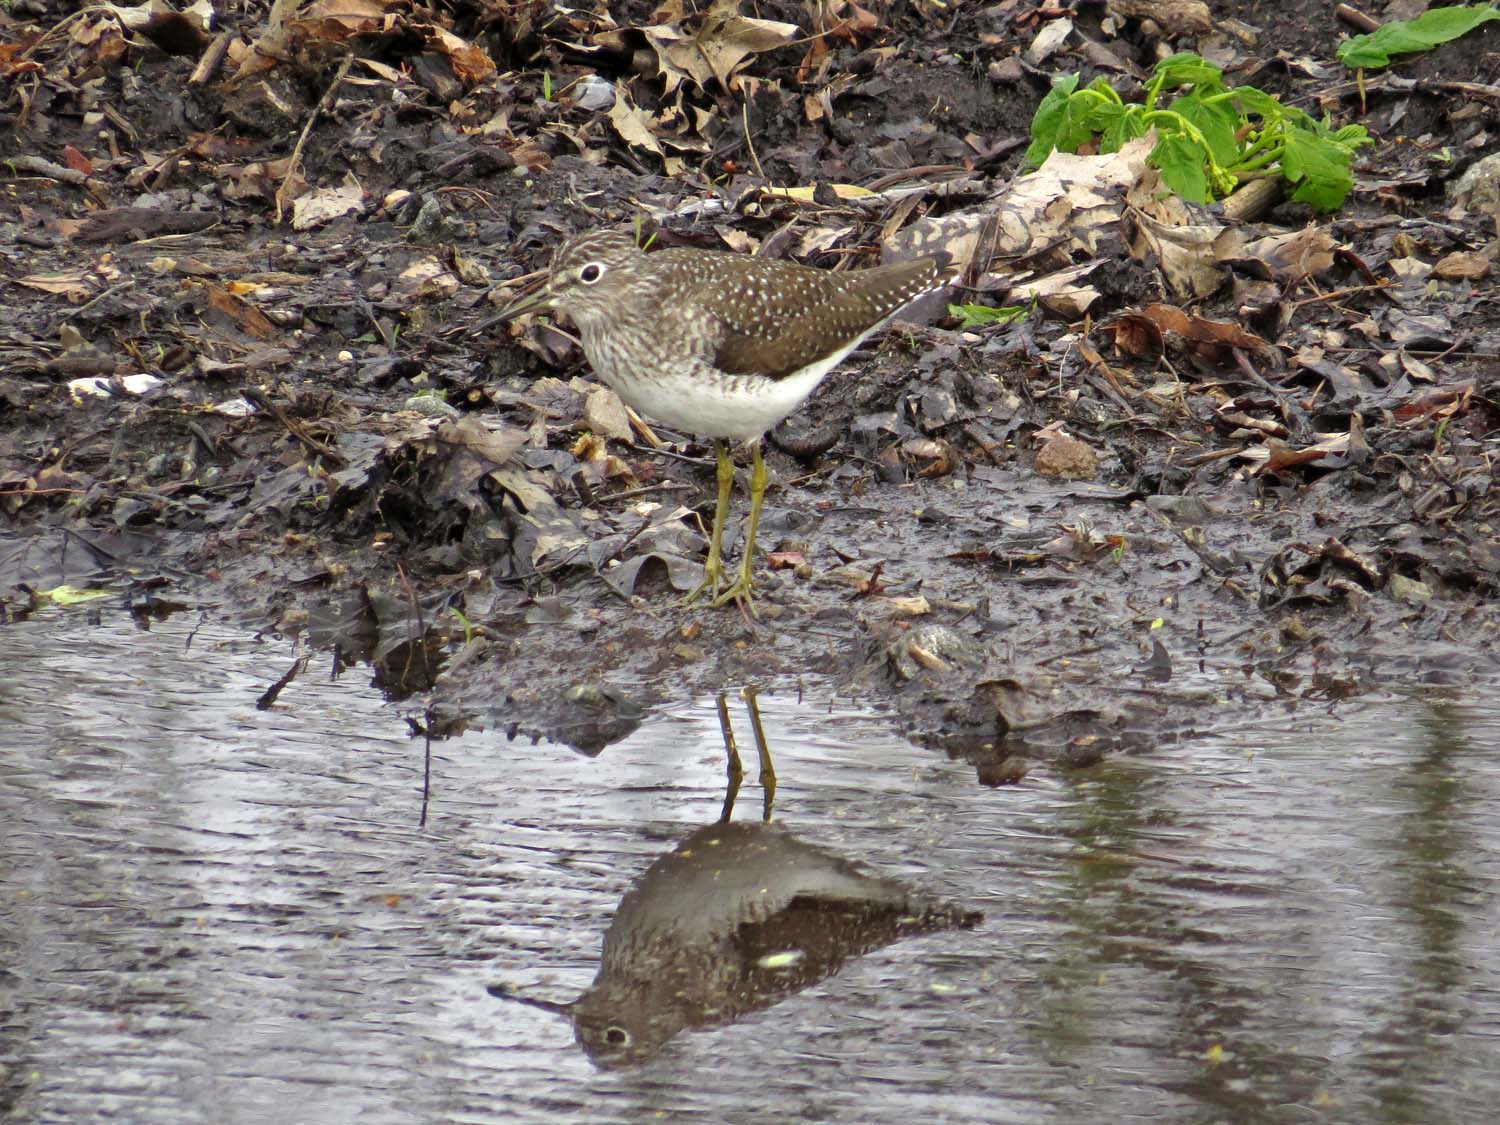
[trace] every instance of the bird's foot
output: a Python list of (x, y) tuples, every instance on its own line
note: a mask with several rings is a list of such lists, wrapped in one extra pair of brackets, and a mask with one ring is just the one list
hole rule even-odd
[(717, 597), (726, 577), (722, 565), (716, 560), (710, 559), (705, 565), (702, 579), (696, 587), (676, 603), (681, 608), (690, 607), (705, 597), (709, 598), (711, 607), (718, 605)]
[(705, 566), (704, 578), (695, 588), (676, 603), (680, 608), (686, 608), (694, 605), (706, 597), (710, 608), (720, 608), (732, 602), (736, 603), (752, 618), (758, 618), (752, 599), (752, 584), (750, 575), (742, 571), (732, 584), (724, 586), (726, 576), (723, 568)]
[(752, 618), (758, 618), (752, 599), (752, 588), (750, 582), (742, 576), (726, 590), (718, 594), (710, 603), (710, 608), (719, 608), (731, 602), (735, 602)]
[(747, 562), (741, 569), (738, 577), (733, 584), (713, 598), (710, 604), (711, 608), (719, 608), (734, 601), (751, 619), (759, 619), (752, 598), (752, 580), (751, 569)]

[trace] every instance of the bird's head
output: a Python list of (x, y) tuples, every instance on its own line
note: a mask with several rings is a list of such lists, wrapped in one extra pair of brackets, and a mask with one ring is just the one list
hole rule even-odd
[(491, 323), (504, 322), (525, 314), (546, 309), (563, 313), (585, 332), (605, 321), (611, 314), (631, 305), (650, 284), (640, 269), (646, 254), (638, 247), (634, 231), (623, 229), (606, 229), (583, 234), (567, 240), (554, 255), (545, 284), (539, 290), (510, 302)]

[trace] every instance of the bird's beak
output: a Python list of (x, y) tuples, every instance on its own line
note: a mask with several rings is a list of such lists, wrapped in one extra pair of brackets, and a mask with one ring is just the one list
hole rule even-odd
[(521, 296), (512, 301), (493, 316), (483, 321), (473, 329), (473, 334), (479, 334), (524, 315), (551, 307), (553, 296), (549, 286), (544, 285), (533, 293)]
[(487, 992), (494, 997), (507, 1000), (569, 1018), (575, 1003), (560, 1003), (528, 997), (513, 991), (508, 984), (499, 983), (487, 986)]

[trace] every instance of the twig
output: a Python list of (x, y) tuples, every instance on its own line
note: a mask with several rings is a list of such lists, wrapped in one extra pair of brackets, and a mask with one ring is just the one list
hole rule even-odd
[(187, 85), (195, 87), (207, 84), (217, 73), (235, 36), (232, 32), (225, 31), (220, 33), (210, 42), (187, 80)]
[(75, 320), (94, 306), (111, 297), (134, 288), (136, 282), (132, 279), (127, 279), (108, 288), (95, 297), (76, 309), (71, 314), (71, 319)]
[(311, 112), (297, 141), (290, 159), (287, 173), (276, 193), (275, 223), (280, 224), (293, 180), (297, 177), (302, 153), (312, 128), (319, 116), (331, 106), (337, 90), (346, 76), (352, 64), (353, 58), (352, 52), (344, 57), (330, 85)]
[(1362, 32), (1371, 33), (1379, 29), (1381, 25), (1380, 21), (1347, 3), (1339, 3), (1334, 10), (1335, 17)]
[(1389, 281), (1382, 281), (1369, 285), (1355, 286), (1343, 288), (1300, 300), (1292, 303), (1292, 308), (1300, 308), (1305, 305), (1336, 300), (1345, 296), (1366, 292), (1381, 291), (1391, 287), (1393, 283)]
[(766, 177), (757, 155), (750, 133), (748, 122), (748, 99), (742, 99), (742, 125), (746, 144), (757, 176), (764, 182)]
[(60, 165), (41, 157), (29, 154), (16, 154), (5, 159), (3, 163), (18, 173), (26, 173), (79, 186), (84, 185), (88, 176), (81, 171)]

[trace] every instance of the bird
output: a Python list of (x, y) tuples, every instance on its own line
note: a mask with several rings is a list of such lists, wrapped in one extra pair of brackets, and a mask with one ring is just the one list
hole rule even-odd
[(799, 839), (775, 824), (721, 821), (687, 834), (671, 852), (659, 857), (637, 878), (622, 900), (604, 938), (600, 965), (593, 984), (572, 1002), (561, 1003), (530, 997), (504, 982), (487, 986), (491, 995), (564, 1016), (573, 1023), (576, 1040), (597, 1067), (614, 1068), (637, 1065), (659, 1053), (680, 1031), (730, 1024), (835, 975), (847, 962), (903, 939), (979, 925), (983, 914), (929, 895)]
[[(941, 264), (932, 256), (839, 274), (790, 262), (688, 247), (646, 252), (632, 228), (605, 227), (570, 237), (555, 252), (542, 287), (511, 302), (486, 324), (498, 324), (544, 309), (563, 314), (574, 324), (583, 351), (597, 377), (641, 415), (713, 442), (717, 465), (717, 505), (701, 583), (682, 600), (688, 606), (706, 596), (714, 609), (735, 601), (754, 617), (752, 568), (755, 542), (767, 480), (761, 447), (763, 435), (802, 405), (834, 367), (910, 302), (938, 287)], [(752, 455), (749, 517), (738, 576), (730, 580), (723, 562), (722, 543), (734, 474), (730, 443), (748, 445)]]

